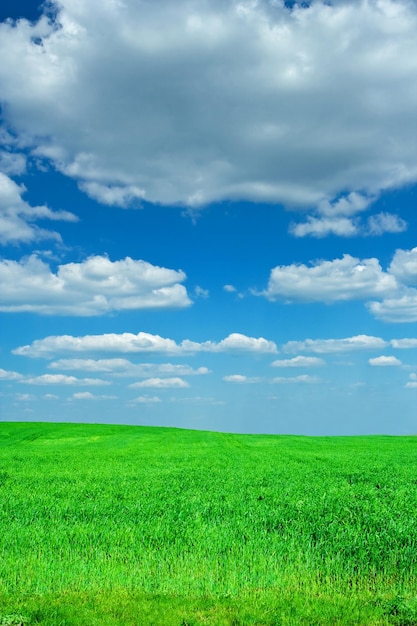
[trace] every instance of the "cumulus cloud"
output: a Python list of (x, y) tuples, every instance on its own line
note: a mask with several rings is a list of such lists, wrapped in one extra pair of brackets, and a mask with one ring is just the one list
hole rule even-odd
[(150, 378), (143, 381), (131, 384), (129, 387), (134, 388), (158, 388), (162, 389), (171, 388), (187, 388), (190, 386), (188, 382), (178, 377), (166, 378), (162, 378), (156, 377), (154, 378)]
[(374, 236), (381, 235), (385, 233), (395, 233), (404, 232), (407, 228), (407, 223), (397, 215), (385, 212), (382, 212), (377, 214), (373, 215), (368, 218), (365, 233)]
[[(340, 259), (314, 261), (310, 265), (296, 264), (275, 267), (271, 271), (267, 289), (259, 292), (252, 289), (253, 295), (264, 296), (272, 301), (281, 300), (288, 302), (322, 302), (327, 303), (360, 299), (367, 300), (366, 305), (368, 309), (376, 318), (391, 322), (412, 322), (417, 320), (417, 290), (412, 285), (416, 285), (417, 259), (417, 247), (410, 250), (397, 250), (386, 272), (376, 258), (359, 259), (346, 254)], [(368, 300), (377, 297), (378, 301)]]
[(232, 383), (243, 384), (247, 384), (259, 382), (260, 379), (257, 377), (247, 377), (246, 375), (234, 374), (232, 375), (228, 375), (223, 377), (223, 381)]
[(404, 349), (408, 349), (417, 348), (417, 338), (404, 338), (402, 339), (394, 339), (390, 341), (390, 343), (393, 348)]
[(188, 365), (167, 363), (140, 363), (136, 364), (126, 359), (116, 358), (110, 359), (60, 359), (49, 364), (48, 367), (55, 370), (75, 371), (103, 372), (118, 376), (135, 377), (151, 377), (157, 375), (176, 375), (180, 376), (203, 375), (210, 373), (210, 370), (206, 367), (201, 367), (194, 369)]
[(274, 367), (285, 367), (283, 368), (292, 367), (315, 367), (324, 365), (326, 363), (323, 359), (316, 357), (307, 357), (302, 355), (289, 359), (282, 359), (273, 361), (271, 365)]
[(153, 404), (160, 403), (161, 399), (157, 396), (139, 396), (132, 400), (131, 403), (136, 404)]
[(283, 351), (289, 353), (305, 351), (323, 354), (327, 354), (349, 352), (374, 349), (380, 349), (385, 347), (389, 344), (384, 340), (380, 338), (366, 335), (358, 335), (352, 337), (340, 339), (307, 339), (303, 341), (289, 341), (283, 347)]
[(23, 378), (23, 375), (17, 372), (4, 370), (5, 369), (0, 368), (0, 380), (19, 380)]
[(316, 301), (327, 302), (343, 301), (388, 295), (396, 291), (397, 283), (393, 276), (383, 271), (377, 258), (370, 258), (361, 260), (346, 254), (342, 258), (331, 261), (318, 261), (310, 266), (302, 264), (293, 264), (285, 266), (279, 266), (272, 269), (270, 276), (267, 290), (260, 293), (271, 300), (283, 299), (290, 302), (312, 302)]
[(363, 236), (377, 236), (387, 233), (396, 233), (406, 231), (407, 223), (397, 215), (385, 211), (371, 216), (365, 221), (357, 215), (367, 210), (376, 198), (365, 196), (355, 192), (351, 192), (347, 196), (343, 196), (333, 202), (326, 200), (319, 203), (313, 212), (313, 215), (308, 215), (305, 222), (291, 224), (289, 230), (295, 237), (311, 236), (317, 238), (321, 238), (331, 235), (344, 237)]
[(397, 250), (389, 267), (389, 271), (402, 283), (409, 286), (417, 286), (417, 247), (410, 250)]
[(402, 365), (401, 361), (394, 356), (381, 356), (377, 357), (368, 359), (368, 363), (372, 366), (379, 366), (383, 367), (388, 366), (398, 366)]
[(417, 148), (413, 133), (416, 105), (417, 13), (415, 3), (404, 0), (319, 2), (287, 8), (284, 3), (271, 1), (229, 2), (188, 0), (149, 2), (102, 0), (83, 2), (59, 0), (57, 17), (31, 24), (25, 20), (0, 24), (0, 89), (6, 120), (35, 155), (49, 160), (60, 171), (76, 179), (85, 191), (102, 202), (124, 205), (143, 197), (154, 203), (199, 205), (226, 198), (305, 204), (330, 202), (346, 189), (370, 194), (416, 180)]
[(346, 237), (350, 237), (358, 234), (359, 230), (357, 225), (350, 218), (338, 217), (320, 218), (308, 216), (306, 222), (304, 222), (290, 225), (290, 232), (296, 237), (312, 236), (318, 238), (322, 238), (330, 235), (334, 235)]
[(321, 382), (321, 379), (317, 377), (308, 375), (301, 375), (294, 377), (276, 377), (272, 379), (272, 383), (277, 384), (315, 384)]
[(417, 389), (417, 374), (415, 373), (411, 373), (408, 381), (405, 386), (407, 388)]
[(156, 266), (141, 260), (134, 260), (128, 257), (123, 260), (112, 262), (107, 256), (93, 256), (80, 263), (70, 263), (58, 266), (56, 273), (51, 270), (50, 266), (34, 254), (20, 261), (6, 260), (0, 261), (0, 278), (2, 285), (0, 296), (0, 312), (32, 312), (48, 315), (52, 314), (86, 316), (101, 315), (112, 311), (157, 308), (179, 308), (188, 306), (190, 302), (185, 287), (180, 284), (186, 278), (183, 272)]
[(248, 337), (239, 333), (233, 333), (218, 343), (209, 341), (201, 343), (185, 340), (178, 345), (174, 340), (143, 332), (137, 334), (127, 333), (117, 334), (113, 333), (100, 335), (89, 335), (78, 337), (69, 335), (51, 336), (35, 341), (31, 344), (16, 348), (13, 353), (21, 356), (40, 357), (49, 357), (57, 353), (68, 352), (94, 352), (149, 353), (190, 354), (198, 352), (226, 352), (273, 353), (277, 352), (276, 344), (263, 338), (256, 338)]
[(388, 298), (380, 302), (371, 302), (367, 304), (369, 310), (376, 318), (387, 322), (396, 323), (417, 322), (417, 289), (409, 289), (401, 296), (397, 298)]
[(53, 211), (46, 206), (37, 206), (33, 207), (23, 200), (22, 196), (27, 189), (22, 185), (18, 185), (4, 173), (0, 172), (0, 245), (27, 243), (48, 239), (62, 240), (60, 235), (54, 231), (41, 228), (34, 223), (38, 220), (44, 220), (75, 222), (79, 220), (75, 215), (67, 211)]
[(33, 385), (68, 385), (91, 386), (109, 385), (110, 382), (99, 379), (88, 378), (80, 379), (73, 376), (69, 376), (61, 374), (45, 374), (40, 376), (23, 378), (22, 382)]
[(117, 399), (117, 396), (105, 395), (97, 395), (93, 394), (90, 392), (77, 392), (72, 395), (72, 399), (77, 400), (113, 400)]

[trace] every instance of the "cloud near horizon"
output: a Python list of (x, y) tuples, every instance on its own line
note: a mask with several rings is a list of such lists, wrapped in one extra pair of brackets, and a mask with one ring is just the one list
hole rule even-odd
[(81, 189), (99, 202), (123, 207), (143, 201), (194, 207), (225, 199), (241, 199), (307, 207), (330, 207), (329, 214), (342, 215), (336, 199), (347, 190), (372, 198), (383, 190), (417, 181), (417, 147), (413, 133), (416, 107), (417, 13), (415, 3), (404, 0), (372, 0), (365, 2), (314, 3), (290, 7), (267, 0), (221, 2), (188, 0), (149, 2), (94, 0), (85, 3), (69, 0), (47, 3), (57, 11), (33, 24), (25, 20), (0, 24), (0, 89), (5, 127), (19, 136), (20, 144), (8, 146), (9, 170), (22, 168), (19, 158), (24, 148), (34, 163), (42, 160), (78, 182)]

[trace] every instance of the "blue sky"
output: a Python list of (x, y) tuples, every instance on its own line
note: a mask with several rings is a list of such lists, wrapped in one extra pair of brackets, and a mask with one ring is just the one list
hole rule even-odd
[(414, 2), (384, 0), (364, 2), (351, 0), (288, 6), (268, 0), (223, 3), (216, 0), (140, 3), (130, 0), (64, 0), (46, 5), (15, 0), (0, 7), (0, 284), (0, 403), (2, 420), (78, 421), (162, 425), (227, 431), (329, 435), (381, 433), (402, 434), (417, 432), (417, 142), (417, 62), (417, 10)]

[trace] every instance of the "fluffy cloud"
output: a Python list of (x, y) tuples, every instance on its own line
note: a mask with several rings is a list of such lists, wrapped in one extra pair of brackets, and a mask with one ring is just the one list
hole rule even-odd
[(389, 344), (381, 338), (365, 335), (359, 335), (342, 339), (315, 339), (317, 340), (307, 339), (304, 341), (291, 341), (286, 343), (283, 347), (283, 352), (291, 353), (305, 351), (323, 354), (329, 354), (374, 349), (380, 349), (385, 347)]
[(103, 0), (60, 0), (58, 17), (33, 24), (24, 21), (0, 24), (0, 87), (7, 125), (13, 127), (35, 156), (50, 160), (58, 170), (78, 180), (87, 193), (105, 203), (125, 204), (143, 197), (152, 202), (196, 205), (225, 198), (308, 204), (330, 201), (345, 189), (363, 190), (368, 194), (417, 179), (417, 147), (413, 133), (416, 105), (417, 12), (415, 3), (404, 0), (319, 2), (287, 8), (284, 3), (265, 0), (225, 2), (189, 0), (147, 2)]
[(73, 376), (69, 376), (61, 374), (46, 374), (35, 377), (24, 378), (21, 382), (33, 385), (67, 385), (90, 386), (110, 385), (110, 382), (99, 379), (86, 378), (80, 379)]
[(248, 377), (244, 375), (236, 374), (232, 375), (228, 375), (223, 377), (223, 381), (232, 383), (243, 384), (247, 384), (259, 382), (260, 379), (256, 377)]
[(150, 377), (158, 375), (168, 376), (174, 374), (178, 376), (203, 375), (210, 373), (209, 369), (205, 367), (201, 367), (194, 369), (187, 365), (181, 364), (163, 363), (159, 364), (153, 363), (140, 363), (136, 364), (126, 359), (116, 358), (111, 359), (62, 359), (50, 363), (48, 367), (55, 370), (101, 372), (113, 374), (117, 376), (136, 377)]
[(178, 377), (166, 378), (157, 378), (150, 378), (143, 381), (131, 384), (129, 387), (134, 388), (157, 388), (161, 389), (174, 388), (189, 388), (189, 383)]
[(53, 231), (40, 228), (34, 222), (41, 219), (45, 220), (75, 222), (79, 219), (72, 213), (65, 211), (53, 211), (45, 206), (40, 206), (32, 207), (25, 202), (22, 197), (26, 189), (23, 185), (18, 185), (6, 175), (0, 171), (0, 244), (4, 245), (9, 244), (16, 244), (33, 242), (49, 238), (57, 240), (61, 239), (60, 235)]
[(389, 271), (402, 283), (409, 286), (417, 286), (417, 247), (410, 250), (397, 250), (389, 267)]
[(0, 261), (0, 279), (2, 286), (0, 294), (0, 311), (9, 312), (32, 312), (49, 315), (54, 314), (87, 316), (104, 314), (112, 311), (157, 308), (184, 307), (190, 304), (186, 289), (179, 283), (186, 279), (183, 272), (155, 266), (141, 260), (134, 260), (128, 257), (123, 260), (113, 262), (104, 256), (93, 256), (80, 263), (70, 263), (58, 266), (55, 274), (48, 265), (33, 254), (19, 262), (11, 260)]
[(373, 258), (361, 260), (346, 254), (342, 258), (331, 261), (319, 261), (312, 265), (296, 264), (274, 267), (271, 272), (267, 290), (261, 293), (271, 300), (282, 299), (293, 302), (298, 301), (311, 302), (315, 301), (328, 302), (342, 301), (389, 295), (397, 290), (397, 282), (393, 276), (382, 271), (381, 267), (377, 259)]
[(117, 399), (117, 396), (103, 395), (97, 395), (93, 394), (90, 392), (77, 392), (72, 395), (72, 399), (77, 400), (113, 400)]
[(417, 348), (417, 338), (405, 338), (403, 339), (397, 339), (391, 340), (390, 344), (393, 348), (404, 349), (408, 349)]
[(285, 367), (283, 368), (292, 367), (315, 367), (324, 365), (326, 363), (323, 359), (316, 357), (307, 357), (302, 355), (289, 359), (284, 359), (276, 360), (270, 364), (274, 367)]
[(383, 271), (377, 258), (359, 259), (346, 254), (341, 259), (317, 261), (309, 265), (297, 264), (275, 267), (271, 271), (267, 289), (261, 292), (251, 291), (255, 295), (263, 295), (272, 301), (281, 300), (288, 302), (332, 302), (376, 298), (383, 299), (378, 301), (368, 301), (366, 305), (368, 309), (376, 318), (391, 322), (412, 322), (417, 320), (417, 289), (410, 286), (416, 284), (417, 260), (417, 248), (410, 250), (397, 250), (387, 271)]
[(160, 403), (161, 401), (160, 397), (154, 396), (139, 396), (132, 400), (131, 403), (136, 404), (153, 404)]
[(371, 216), (365, 221), (356, 216), (369, 208), (375, 198), (352, 192), (345, 196), (340, 197), (337, 201), (331, 202), (327, 200), (319, 202), (312, 215), (308, 215), (305, 222), (291, 224), (289, 230), (296, 237), (311, 236), (317, 238), (321, 238), (331, 235), (346, 237), (359, 236), (375, 236), (387, 233), (394, 233), (403, 232), (407, 227), (407, 223), (396, 215), (391, 213), (383, 212)]
[(400, 360), (393, 356), (379, 356), (381, 357), (370, 358), (368, 361), (371, 366), (383, 366), (381, 367), (390, 366), (399, 366), (402, 364)]
[(408, 388), (417, 389), (417, 374), (413, 373), (411, 375), (410, 373), (409, 381), (406, 383), (405, 387)]
[(35, 340), (32, 344), (16, 348), (12, 353), (24, 356), (39, 357), (49, 357), (54, 354), (65, 352), (106, 352), (139, 353), (143, 352), (148, 353), (189, 354), (200, 352), (236, 352), (273, 353), (277, 352), (276, 344), (263, 338), (253, 338), (237, 333), (233, 333), (218, 343), (209, 341), (201, 343), (185, 340), (178, 345), (174, 340), (143, 332), (137, 334), (125, 333), (119, 334), (89, 335), (78, 337), (68, 335), (50, 336), (40, 340)]
[(1, 368), (0, 369), (0, 380), (19, 380), (23, 378), (23, 376), (19, 373), (12, 371), (8, 371)]
[(385, 233), (395, 233), (404, 232), (407, 228), (407, 223), (402, 219), (397, 216), (397, 215), (385, 212), (383, 212), (373, 215), (368, 218), (365, 234), (373, 235), (374, 236), (381, 235)]
[(272, 379), (272, 383), (277, 384), (315, 384), (321, 382), (320, 378), (308, 375), (300, 375), (295, 377), (276, 377)]
[(381, 302), (371, 302), (367, 305), (369, 310), (376, 318), (387, 322), (398, 323), (417, 322), (417, 289), (409, 289), (401, 296), (397, 298), (390, 298), (386, 299)]

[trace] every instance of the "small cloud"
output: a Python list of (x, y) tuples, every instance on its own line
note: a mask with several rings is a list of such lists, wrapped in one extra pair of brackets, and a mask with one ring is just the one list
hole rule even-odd
[(15, 397), (16, 397), (16, 400), (25, 402), (29, 401), (33, 401), (35, 398), (35, 396), (28, 394), (17, 393)]
[(77, 400), (113, 400), (117, 399), (117, 396), (105, 395), (96, 395), (90, 392), (77, 392), (72, 395), (72, 399)]
[(61, 374), (45, 374), (40, 376), (25, 379), (21, 381), (27, 384), (38, 385), (48, 385), (52, 384), (69, 385), (78, 385), (87, 386), (108, 385), (112, 383), (99, 379), (86, 378), (80, 379), (73, 376), (69, 376)]
[(408, 349), (417, 348), (417, 338), (404, 338), (402, 339), (395, 339), (390, 341), (390, 343), (393, 348), (402, 349)]
[(208, 299), (209, 297), (209, 290), (203, 288), (199, 286), (196, 286), (194, 290), (194, 293), (195, 297), (204, 299)]
[(317, 377), (308, 375), (301, 375), (294, 377), (276, 377), (272, 379), (272, 383), (283, 384), (288, 384), (286, 383), (295, 384), (302, 383), (311, 384), (315, 384), (321, 382), (321, 379)]
[(228, 375), (223, 377), (223, 381), (227, 382), (241, 384), (243, 383), (247, 384), (259, 382), (260, 379), (257, 377), (248, 377), (244, 375), (236, 374), (232, 375)]
[(160, 397), (154, 396), (140, 396), (136, 398), (130, 403), (135, 404), (153, 404), (160, 403), (161, 401)]
[(19, 380), (23, 378), (23, 376), (17, 372), (4, 370), (5, 369), (0, 368), (0, 380)]
[(368, 218), (366, 233), (372, 236), (378, 236), (387, 233), (395, 233), (404, 232), (407, 228), (407, 223), (397, 215), (385, 212), (373, 215)]
[(150, 378), (140, 382), (134, 383), (128, 386), (131, 388), (187, 388), (190, 386), (189, 383), (178, 377), (171, 378)]
[(223, 290), (230, 293), (235, 293), (237, 290), (234, 286), (230, 284), (227, 284), (223, 286)]
[(289, 359), (283, 359), (274, 361), (271, 365), (274, 367), (313, 367), (322, 366), (326, 363), (323, 359), (316, 357), (307, 357), (302, 355)]
[(417, 390), (417, 374), (413, 373), (411, 374), (410, 375), (409, 380), (406, 384), (405, 387), (408, 388), (416, 388)]
[(398, 366), (402, 365), (401, 361), (394, 356), (381, 356), (377, 357), (368, 359), (368, 363), (372, 366)]

